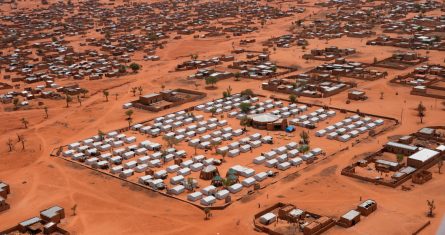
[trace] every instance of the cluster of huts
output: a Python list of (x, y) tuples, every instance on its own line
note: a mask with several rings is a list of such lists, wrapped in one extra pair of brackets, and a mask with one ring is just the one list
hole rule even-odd
[(263, 45), (266, 46), (270, 47), (275, 46), (283, 48), (289, 48), (293, 46), (305, 46), (309, 45), (309, 43), (306, 39), (297, 37), (296, 35), (291, 34), (287, 34), (278, 37), (274, 37), (264, 42)]
[(208, 59), (204, 59), (200, 60), (196, 59), (190, 60), (177, 65), (176, 67), (176, 71), (180, 71), (198, 69), (206, 68), (219, 65), (223, 63), (224, 62), (230, 61), (234, 61), (235, 57), (232, 55), (224, 55), (216, 57), (215, 57)]
[[(315, 4), (325, 7), (336, 7), (337, 11), (326, 14), (325, 18), (320, 18), (307, 22), (302, 22), (293, 29), (299, 37), (306, 38), (313, 38), (326, 39), (339, 38), (344, 36), (364, 38), (377, 34), (373, 31), (376, 26), (382, 25), (383, 30), (390, 29), (398, 30), (403, 28), (410, 32), (430, 32), (436, 30), (443, 31), (443, 24), (439, 23), (442, 18), (438, 17), (436, 18), (422, 17), (418, 16), (411, 19), (406, 20), (407, 23), (398, 23), (398, 20), (405, 18), (410, 13), (423, 13), (440, 8), (440, 3), (436, 1), (418, 2), (403, 1), (393, 2), (382, 2), (375, 4), (364, 4), (357, 1), (343, 1), (328, 1)], [(437, 19), (435, 23), (430, 23), (433, 19)], [(410, 27), (415, 30), (409, 30)]]
[(214, 78), (218, 80), (221, 80), (233, 77), (235, 75), (231, 72), (225, 71), (218, 71), (212, 68), (207, 68), (205, 69), (198, 69), (196, 73), (188, 76), (188, 79), (199, 79)]
[(439, 16), (427, 16), (420, 14), (412, 18), (400, 21), (391, 21), (386, 23), (381, 26), (384, 33), (392, 33), (407, 34), (422, 33), (445, 32), (445, 15)]
[(329, 97), (335, 95), (352, 87), (356, 85), (352, 83), (346, 83), (333, 79), (333, 75), (327, 74), (311, 74), (303, 73), (295, 76), (291, 76), (284, 79), (272, 79), (267, 82), (262, 83), (262, 89), (277, 92), (285, 93), (289, 94), (293, 94), (297, 96), (302, 96), (316, 98), (324, 98)]
[(33, 217), (24, 221), (23, 221), (16, 225), (3, 231), (0, 231), (0, 234), (60, 234), (67, 235), (71, 233), (58, 226), (65, 217), (65, 213), (64, 208), (58, 206), (54, 206), (40, 212), (40, 216)]
[(418, 54), (414, 52), (395, 52), (388, 58), (384, 59), (380, 61), (376, 61), (373, 65), (374, 66), (387, 68), (403, 70), (415, 65), (428, 61), (428, 57), (426, 56), (421, 56)]
[(122, 108), (127, 109), (133, 107), (154, 112), (158, 112), (162, 110), (168, 109), (182, 104), (195, 101), (206, 97), (206, 93), (202, 92), (185, 89), (179, 88), (180, 89), (169, 90), (163, 90), (158, 93), (150, 93), (145, 95), (141, 95), (138, 100), (128, 103), (124, 104)]
[[(424, 183), (432, 177), (427, 170), (445, 157), (445, 146), (443, 142), (436, 142), (435, 128), (423, 128), (417, 133), (400, 137), (397, 141), (390, 141), (385, 144), (382, 149), (347, 167), (342, 170), (342, 174), (348, 176), (392, 187), (396, 187), (407, 181), (408, 179), (412, 178), (413, 182)], [(372, 169), (378, 172), (383, 172), (389, 177), (384, 179), (381, 174), (373, 178), (363, 175), (354, 168), (358, 167)], [(390, 160), (387, 156), (393, 156), (395, 160)], [(420, 147), (416, 145), (425, 146)]]
[(314, 38), (327, 40), (331, 39), (340, 38), (344, 36), (353, 37), (357, 37), (362, 38), (371, 36), (376, 34), (371, 30), (374, 25), (363, 23), (341, 22), (341, 21), (329, 19), (316, 19), (309, 23), (301, 23), (298, 27), (294, 28), (293, 32), (298, 38), (309, 39), (314, 39)]
[(368, 199), (359, 204), (356, 209), (351, 210), (337, 219), (319, 215), (312, 212), (301, 209), (291, 204), (278, 203), (261, 211), (255, 215), (254, 226), (265, 233), (279, 235), (283, 234), (280, 228), (280, 221), (286, 222), (286, 226), (290, 224), (295, 225), (297, 230), (294, 233), (300, 232), (305, 235), (312, 235), (321, 234), (325, 232), (336, 225), (341, 226), (346, 228), (351, 227), (360, 222), (360, 216), (368, 216), (377, 210), (377, 204), (375, 200)]
[(326, 74), (331, 75), (337, 77), (345, 77), (363, 80), (371, 81), (379, 79), (387, 76), (387, 71), (383, 72), (376, 70), (366, 68), (370, 65), (358, 62), (352, 62), (348, 61), (343, 58), (338, 58), (332, 63), (328, 63), (318, 66), (312, 70), (307, 73), (313, 73)]
[(321, 60), (326, 61), (334, 60), (334, 59), (348, 56), (356, 53), (356, 50), (353, 48), (344, 48), (346, 49), (339, 48), (335, 46), (331, 46), (324, 49), (313, 49), (309, 52), (311, 53), (305, 54), (303, 55), (303, 59)]
[[(180, 35), (202, 30), (207, 33), (219, 35), (218, 32), (228, 32), (238, 35), (251, 32), (258, 29), (254, 24), (271, 19), (276, 19), (289, 16), (299, 11), (293, 8), (286, 12), (270, 6), (265, 6), (253, 1), (230, 3), (201, 3), (190, 5), (186, 2), (144, 3), (137, 3), (120, 5), (112, 8), (98, 1), (83, 1), (75, 5), (60, 2), (32, 10), (20, 10), (0, 17), (1, 22), (8, 25), (8, 30), (2, 32), (4, 36), (0, 41), (0, 48), (15, 48), (9, 52), (0, 53), (0, 67), (5, 69), (6, 73), (3, 77), (8, 80), (8, 87), (12, 89), (11, 84), (53, 81), (60, 79), (100, 79), (104, 77), (113, 77), (127, 74), (129, 69), (125, 68), (132, 60), (132, 53), (139, 51), (145, 52), (145, 60), (159, 60), (155, 50), (164, 48), (170, 33)], [(217, 63), (213, 60), (208, 61), (194, 61), (177, 67), (179, 69), (193, 67), (202, 68)], [(102, 36), (82, 37), (79, 43), (80, 49), (72, 45), (71, 38), (83, 35), (92, 30), (97, 31)], [(225, 18), (241, 16), (239, 22), (218, 21)], [(217, 60), (226, 61), (232, 61), (234, 56), (223, 56)], [(44, 97), (58, 97), (54, 92), (46, 91)], [(214, 23), (221, 24), (222, 27), (207, 26)], [(176, 8), (175, 12), (168, 11), (171, 7)], [(7, 98), (15, 94), (6, 94)], [(222, 74), (212, 74), (217, 77)], [(89, 48), (82, 51), (82, 47)]]
[(391, 80), (390, 82), (405, 85), (412, 86), (411, 94), (436, 98), (445, 99), (445, 87), (443, 83), (445, 76), (445, 67), (441, 65), (427, 64), (416, 68), (411, 72), (404, 75), (400, 75)]
[(355, 225), (360, 222), (361, 216), (368, 216), (377, 210), (377, 205), (376, 201), (369, 199), (368, 199), (359, 204), (356, 209), (351, 210), (341, 216), (337, 222), (337, 225), (347, 228)]
[(413, 49), (436, 50), (442, 51), (445, 50), (445, 43), (440, 37), (436, 36), (429, 36), (426, 34), (417, 33), (417, 34), (406, 36), (401, 36), (395, 37), (384, 35), (379, 36), (375, 39), (368, 41), (367, 44), (368, 45), (390, 46), (404, 48)]

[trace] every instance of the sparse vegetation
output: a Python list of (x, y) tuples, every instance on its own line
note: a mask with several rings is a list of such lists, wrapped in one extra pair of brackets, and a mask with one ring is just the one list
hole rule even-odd
[(69, 106), (69, 103), (73, 102), (72, 101), (72, 97), (70, 95), (66, 95), (65, 99), (66, 103), (66, 108), (70, 107)]
[(434, 200), (427, 200), (428, 209), (427, 216), (430, 217), (434, 217), (434, 211), (436, 207), (435, 204)]
[(296, 103), (297, 102), (297, 98), (296, 95), (292, 94), (289, 96), (290, 103)]
[(8, 147), (8, 152), (10, 152), (14, 150), (14, 143), (12, 139), (10, 138), (9, 137), (6, 143), (6, 144)]
[(420, 102), (417, 107), (416, 110), (417, 110), (417, 114), (420, 119), (420, 123), (423, 123), (423, 119), (425, 116), (426, 107), (421, 103), (423, 102)]
[(240, 104), (239, 107), (241, 111), (241, 112), (246, 114), (250, 111), (251, 105), (250, 103), (246, 103), (244, 102)]
[(29, 122), (26, 118), (22, 118), (21, 121), (25, 129), (29, 128), (28, 127)]
[(107, 90), (103, 90), (103, 95), (105, 98), (107, 103), (109, 100), (108, 101), (109, 91)]
[(135, 63), (131, 63), (129, 66), (131, 70), (135, 73), (139, 71), (141, 68), (141, 66), (139, 64)]
[(206, 85), (211, 85), (209, 86), (213, 88), (217, 87), (215, 86), (218, 80), (216, 77), (208, 77), (205, 79)]
[(130, 128), (133, 121), (132, 114), (133, 116), (134, 111), (130, 109), (129, 111), (128, 109), (125, 113), (125, 114), (127, 117), (126, 119), (128, 123), (128, 125)]
[(253, 97), (254, 95), (253, 91), (250, 89), (246, 89), (240, 92), (241, 96), (249, 97)]

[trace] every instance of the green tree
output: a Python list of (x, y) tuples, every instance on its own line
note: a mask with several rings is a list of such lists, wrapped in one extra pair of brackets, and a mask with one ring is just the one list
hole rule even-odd
[(211, 115), (213, 118), (216, 113), (217, 109), (216, 107), (212, 107), (210, 110)]
[(239, 105), (239, 107), (241, 111), (241, 112), (246, 114), (250, 111), (251, 105), (251, 103), (243, 102)]
[(292, 94), (289, 96), (290, 103), (291, 102), (292, 103), (296, 103), (297, 102), (297, 98), (296, 95)]
[(123, 74), (127, 72), (126, 70), (126, 66), (122, 65), (120, 65), (118, 71), (119, 73)]
[(303, 144), (299, 146), (298, 151), (301, 153), (305, 153), (309, 151), (309, 149), (310, 149), (308, 145), (304, 144)]
[(125, 114), (127, 117), (126, 119), (128, 122), (129, 127), (131, 127), (132, 122), (133, 120), (132, 116), (134, 112), (132, 111), (134, 110), (129, 109), (131, 110), (127, 110), (125, 113)]
[(254, 95), (253, 91), (250, 89), (246, 89), (240, 92), (241, 96), (248, 97), (253, 97)]
[(141, 66), (139, 64), (135, 63), (131, 63), (129, 67), (130, 67), (130, 70), (131, 68), (133, 72), (136, 72), (140, 70)]
[(205, 79), (206, 85), (210, 85), (213, 89), (214, 88), (218, 80), (216, 77), (208, 77)]
[(404, 155), (402, 154), (397, 154), (396, 156), (398, 164), (399, 163), (403, 162), (404, 158)]

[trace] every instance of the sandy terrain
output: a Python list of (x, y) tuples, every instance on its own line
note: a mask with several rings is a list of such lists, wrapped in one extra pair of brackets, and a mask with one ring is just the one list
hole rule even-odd
[[(411, 191), (402, 191), (400, 187), (395, 189), (363, 182), (340, 175), (341, 169), (356, 160), (360, 154), (377, 150), (392, 136), (412, 133), (425, 126), (445, 125), (442, 100), (409, 95), (411, 88), (390, 84), (388, 80), (407, 71), (385, 69), (389, 74), (387, 78), (370, 82), (358, 81), (358, 88), (367, 92), (368, 101), (356, 101), (346, 104), (347, 92), (323, 99), (299, 98), (299, 101), (320, 104), (394, 117), (402, 122), (394, 129), (352, 147), (350, 142), (341, 145), (350, 146), (349, 150), (305, 169), (295, 177), (281, 181), (255, 193), (221, 211), (213, 211), (211, 220), (204, 220), (204, 213), (195, 207), (128, 184), (77, 165), (50, 156), (50, 152), (56, 147), (74, 142), (96, 134), (99, 129), (106, 131), (116, 129), (127, 125), (122, 105), (134, 99), (131, 87), (142, 86), (145, 93), (161, 91), (161, 87), (195, 89), (194, 81), (185, 79), (194, 71), (172, 72), (177, 64), (189, 59), (190, 54), (199, 54), (200, 58), (210, 58), (216, 55), (229, 54), (234, 41), (237, 46), (241, 38), (256, 38), (256, 43), (242, 47), (254, 50), (261, 50), (261, 43), (272, 36), (286, 34), (291, 21), (304, 17), (321, 9), (309, 6), (306, 12), (294, 17), (270, 21), (259, 31), (239, 37), (228, 39), (221, 37), (206, 39), (195, 39), (190, 35), (168, 43), (167, 47), (156, 54), (162, 57), (160, 61), (138, 61), (143, 67), (140, 73), (119, 78), (105, 84), (100, 81), (83, 81), (90, 91), (90, 96), (79, 105), (74, 102), (66, 109), (63, 102), (45, 102), (49, 107), (49, 119), (45, 118), (44, 111), (39, 108), (9, 112), (0, 112), (0, 179), (10, 184), (12, 193), (8, 198), (11, 209), (0, 214), (0, 230), (10, 227), (52, 205), (64, 206), (67, 216), (61, 226), (74, 234), (257, 234), (253, 228), (253, 215), (266, 206), (279, 202), (288, 202), (322, 215), (338, 217), (359, 203), (359, 198), (371, 198), (378, 202), (378, 211), (350, 229), (335, 227), (325, 234), (410, 234), (430, 219), (431, 223), (421, 234), (434, 234), (445, 212), (445, 174), (438, 174), (436, 166), (432, 168), (433, 179), (426, 184), (413, 186)], [(349, 47), (356, 48), (358, 53), (347, 58), (355, 61), (371, 63), (375, 56), (380, 60), (388, 57), (399, 48), (365, 46), (366, 39), (352, 38), (331, 39), (327, 45), (324, 40), (311, 39), (307, 50), (334, 45), (343, 48)], [(231, 85), (234, 93), (249, 88), (256, 93), (287, 98), (285, 94), (272, 93), (261, 89), (261, 81), (249, 80), (236, 81), (232, 78), (218, 82), (216, 90), (204, 90), (205, 81), (198, 81), (200, 89), (208, 94), (205, 101), (222, 97), (221, 93)], [(271, 60), (284, 65), (299, 65), (299, 72), (306, 71), (323, 62), (317, 61), (306, 62), (300, 57), (305, 53), (298, 47), (279, 49), (271, 54)], [(156, 113), (134, 109), (134, 121), (138, 122), (196, 105), (205, 102), (201, 100)], [(15, 151), (9, 152), (5, 143), (8, 138), (16, 139), (17, 133), (26, 136), (26, 147), (23, 151), (20, 142), (16, 144)], [(435, 199), (437, 209), (435, 218), (426, 218), (427, 205), (426, 200)], [(443, 64), (444, 52), (429, 51), (430, 63)], [(421, 100), (427, 109), (422, 125), (415, 109)], [(119, 94), (117, 99), (111, 95), (108, 103), (99, 91), (109, 86), (111, 94)], [(323, 149), (336, 149), (339, 142), (323, 140)], [(30, 122), (26, 130), (20, 121), (23, 116)], [(70, 209), (77, 204), (77, 215), (72, 217)], [(20, 3), (30, 6), (29, 1)], [(426, 51), (420, 50), (421, 55), (425, 55)], [(385, 98), (380, 99), (382, 91)], [(9, 106), (1, 104), (2, 109)], [(136, 53), (136, 58), (143, 57)], [(295, 133), (297, 137), (300, 129)]]

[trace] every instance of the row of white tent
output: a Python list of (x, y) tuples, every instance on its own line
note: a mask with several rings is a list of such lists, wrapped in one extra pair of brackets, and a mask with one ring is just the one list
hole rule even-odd
[(211, 113), (213, 110), (216, 114), (220, 114), (224, 112), (228, 112), (240, 106), (241, 103), (251, 103), (251, 104), (259, 101), (259, 97), (246, 98), (248, 97), (242, 97), (238, 94), (235, 95), (230, 97), (228, 97), (224, 98), (198, 105), (195, 108), (195, 110), (202, 111), (207, 113)]
[(182, 127), (188, 124), (191, 124), (188, 126), (192, 126), (192, 123), (199, 121), (203, 121), (204, 119), (204, 115), (188, 116), (189, 115), (190, 114), (185, 114), (187, 117), (184, 118), (183, 116), (175, 117), (180, 119), (182, 120), (170, 119), (164, 119), (157, 121), (150, 125), (136, 124), (131, 127), (132, 130), (137, 131), (138, 131), (143, 134), (148, 134), (153, 136), (157, 136), (161, 134), (162, 132), (167, 133), (172, 131), (180, 127)]
[(335, 116), (336, 115), (336, 111), (332, 110), (326, 110), (322, 108), (320, 108), (306, 115), (301, 115), (294, 119), (290, 120), (290, 124), (299, 126), (303, 127), (307, 127), (312, 124), (315, 124), (322, 121), (327, 120), (327, 119)]
[(189, 146), (196, 147), (202, 149), (208, 149), (210, 148), (212, 144), (216, 143), (220, 144), (223, 141), (232, 140), (234, 136), (235, 138), (236, 136), (240, 136), (245, 132), (241, 129), (235, 129), (235, 130), (231, 127), (226, 127), (219, 130), (213, 131), (213, 132), (209, 134), (203, 135), (199, 138), (197, 138), (191, 139), (188, 143)]
[(272, 168), (276, 168), (283, 171), (288, 169), (292, 166), (297, 166), (301, 165), (305, 161), (311, 160), (324, 152), (321, 148), (314, 148), (306, 153), (300, 153), (298, 149), (298, 144), (294, 142), (291, 142), (286, 145), (278, 147), (270, 151), (263, 153), (259, 156), (253, 159), (253, 163), (259, 165), (263, 164), (267, 167)]
[(357, 114), (353, 116), (345, 119), (332, 125), (320, 130), (316, 131), (315, 135), (318, 137), (322, 137), (325, 136), (329, 139), (336, 140), (343, 142), (347, 142), (347, 141), (373, 129), (384, 124), (384, 119), (378, 119), (374, 120), (369, 117), (360, 118)]
[(204, 120), (199, 122), (195, 125), (195, 124), (190, 125), (184, 128), (177, 129), (173, 132), (166, 133), (165, 136), (169, 138), (174, 138), (178, 141), (182, 141), (196, 136), (199, 134), (203, 134), (209, 131), (213, 130), (212, 136), (217, 137), (223, 137), (222, 134), (224, 134), (227, 139), (231, 131), (225, 131), (232, 128), (231, 127), (225, 128), (222, 127), (229, 125), (228, 124), (227, 120), (219, 120), (215, 118), (211, 118), (205, 122)]
[(243, 153), (250, 151), (255, 148), (262, 146), (262, 144), (272, 144), (273, 138), (270, 136), (263, 136), (259, 133), (254, 133), (247, 137), (241, 139), (237, 141), (234, 141), (225, 146), (220, 147), (216, 150), (219, 154), (226, 153), (228, 157), (235, 157)]

